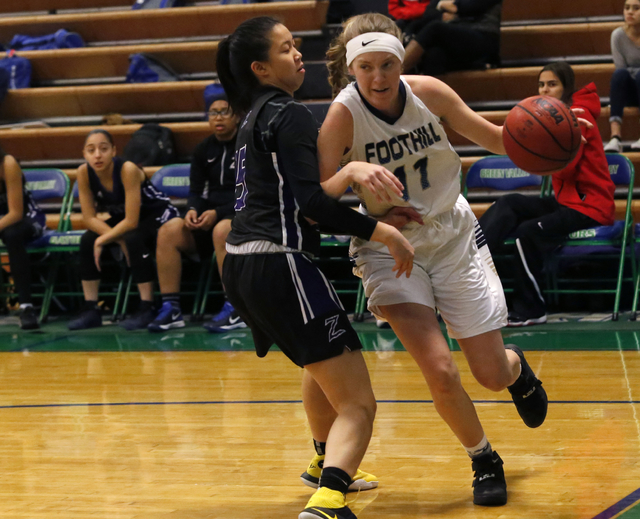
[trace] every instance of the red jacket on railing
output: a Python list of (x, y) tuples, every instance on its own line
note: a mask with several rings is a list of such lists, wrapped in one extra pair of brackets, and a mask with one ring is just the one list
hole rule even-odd
[(420, 17), (424, 12), (430, 0), (389, 0), (388, 5), (389, 14), (397, 20), (411, 20)]
[(583, 108), (586, 112), (577, 116), (590, 121), (594, 126), (589, 129), (581, 126), (582, 135), (586, 138), (587, 142), (582, 144), (575, 159), (571, 164), (561, 171), (552, 175), (552, 181), (555, 195), (558, 202), (563, 205), (578, 211), (594, 219), (603, 225), (613, 225), (615, 209), (614, 198), (615, 185), (611, 179), (601, 137), (597, 125), (597, 119), (601, 111), (600, 99), (597, 93), (596, 86), (593, 82), (575, 92), (572, 97), (572, 108)]

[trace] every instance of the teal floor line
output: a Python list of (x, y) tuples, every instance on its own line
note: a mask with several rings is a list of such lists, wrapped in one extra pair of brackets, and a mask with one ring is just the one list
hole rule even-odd
[[(115, 325), (106, 325), (100, 328), (69, 333), (64, 322), (46, 324), (41, 330), (27, 332), (19, 330), (17, 326), (7, 324), (0, 326), (0, 352), (32, 351), (36, 352), (155, 351), (253, 351), (253, 343), (249, 329), (237, 330), (224, 334), (209, 334), (198, 324), (190, 324), (185, 328), (163, 334), (152, 334), (144, 330), (128, 332)], [(561, 323), (532, 327), (502, 330), (505, 343), (515, 343), (523, 349), (533, 351), (595, 351), (640, 350), (640, 323), (624, 321), (617, 323)], [(365, 351), (403, 351), (403, 347), (392, 330), (378, 328), (372, 323), (354, 323)], [(449, 341), (453, 350), (460, 349), (455, 341)]]

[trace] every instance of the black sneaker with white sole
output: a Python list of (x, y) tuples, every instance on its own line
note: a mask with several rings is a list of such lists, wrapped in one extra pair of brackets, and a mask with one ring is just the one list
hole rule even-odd
[(505, 348), (514, 351), (520, 359), (521, 365), (521, 374), (514, 384), (508, 387), (510, 393), (513, 401), (520, 416), (528, 427), (533, 428), (539, 427), (545, 420), (547, 414), (548, 402), (548, 398), (546, 392), (542, 386), (542, 382), (538, 379), (526, 360), (523, 353), (520, 348), (514, 345), (506, 345)]
[(507, 487), (503, 467), (503, 462), (499, 455), (494, 451), (492, 451), (472, 459), (472, 470), (474, 471), (473, 492), (474, 498), (473, 500), (474, 504), (484, 506), (504, 506), (507, 502)]
[(521, 327), (534, 325), (539, 324), (543, 324), (547, 322), (547, 318), (546, 314), (536, 317), (525, 317), (511, 311), (508, 316), (508, 327)]

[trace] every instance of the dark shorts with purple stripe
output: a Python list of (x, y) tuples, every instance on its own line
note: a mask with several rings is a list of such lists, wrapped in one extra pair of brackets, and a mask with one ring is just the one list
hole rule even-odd
[(334, 289), (322, 273), (306, 255), (299, 253), (275, 253), (271, 254), (226, 254), (223, 268), (223, 281), (228, 299), (251, 329), (258, 357), (264, 357), (274, 343), (296, 364), (302, 366), (328, 359), (342, 354), (344, 349), (353, 350), (361, 349), (362, 345), (343, 308)]

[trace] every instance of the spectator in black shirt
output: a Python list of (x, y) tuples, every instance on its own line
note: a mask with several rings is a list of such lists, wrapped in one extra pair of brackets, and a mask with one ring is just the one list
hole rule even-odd
[(499, 63), (501, 13), (502, 0), (432, 0), (421, 19), (414, 20), (407, 29), (412, 40), (407, 44), (403, 70), (408, 71), (415, 67), (421, 73), (433, 76), (456, 70), (465, 70), (495, 65)]
[[(194, 151), (190, 173), (190, 194), (184, 219), (176, 219), (163, 227), (158, 236), (157, 256), (157, 267), (162, 300), (162, 307), (156, 318), (147, 328), (152, 332), (160, 332), (185, 326), (180, 306), (179, 295), (182, 263), (181, 254), (198, 254), (204, 266), (215, 250), (218, 267), (221, 274), (223, 260), (226, 254), (225, 243), (234, 214), (235, 192), (235, 144), (239, 119), (230, 106), (224, 91), (219, 85), (213, 88), (213, 94), (205, 96), (208, 119), (212, 134), (198, 145)], [(204, 326), (210, 331), (223, 331), (247, 326), (237, 315), (231, 304), (226, 301), (221, 312)]]

